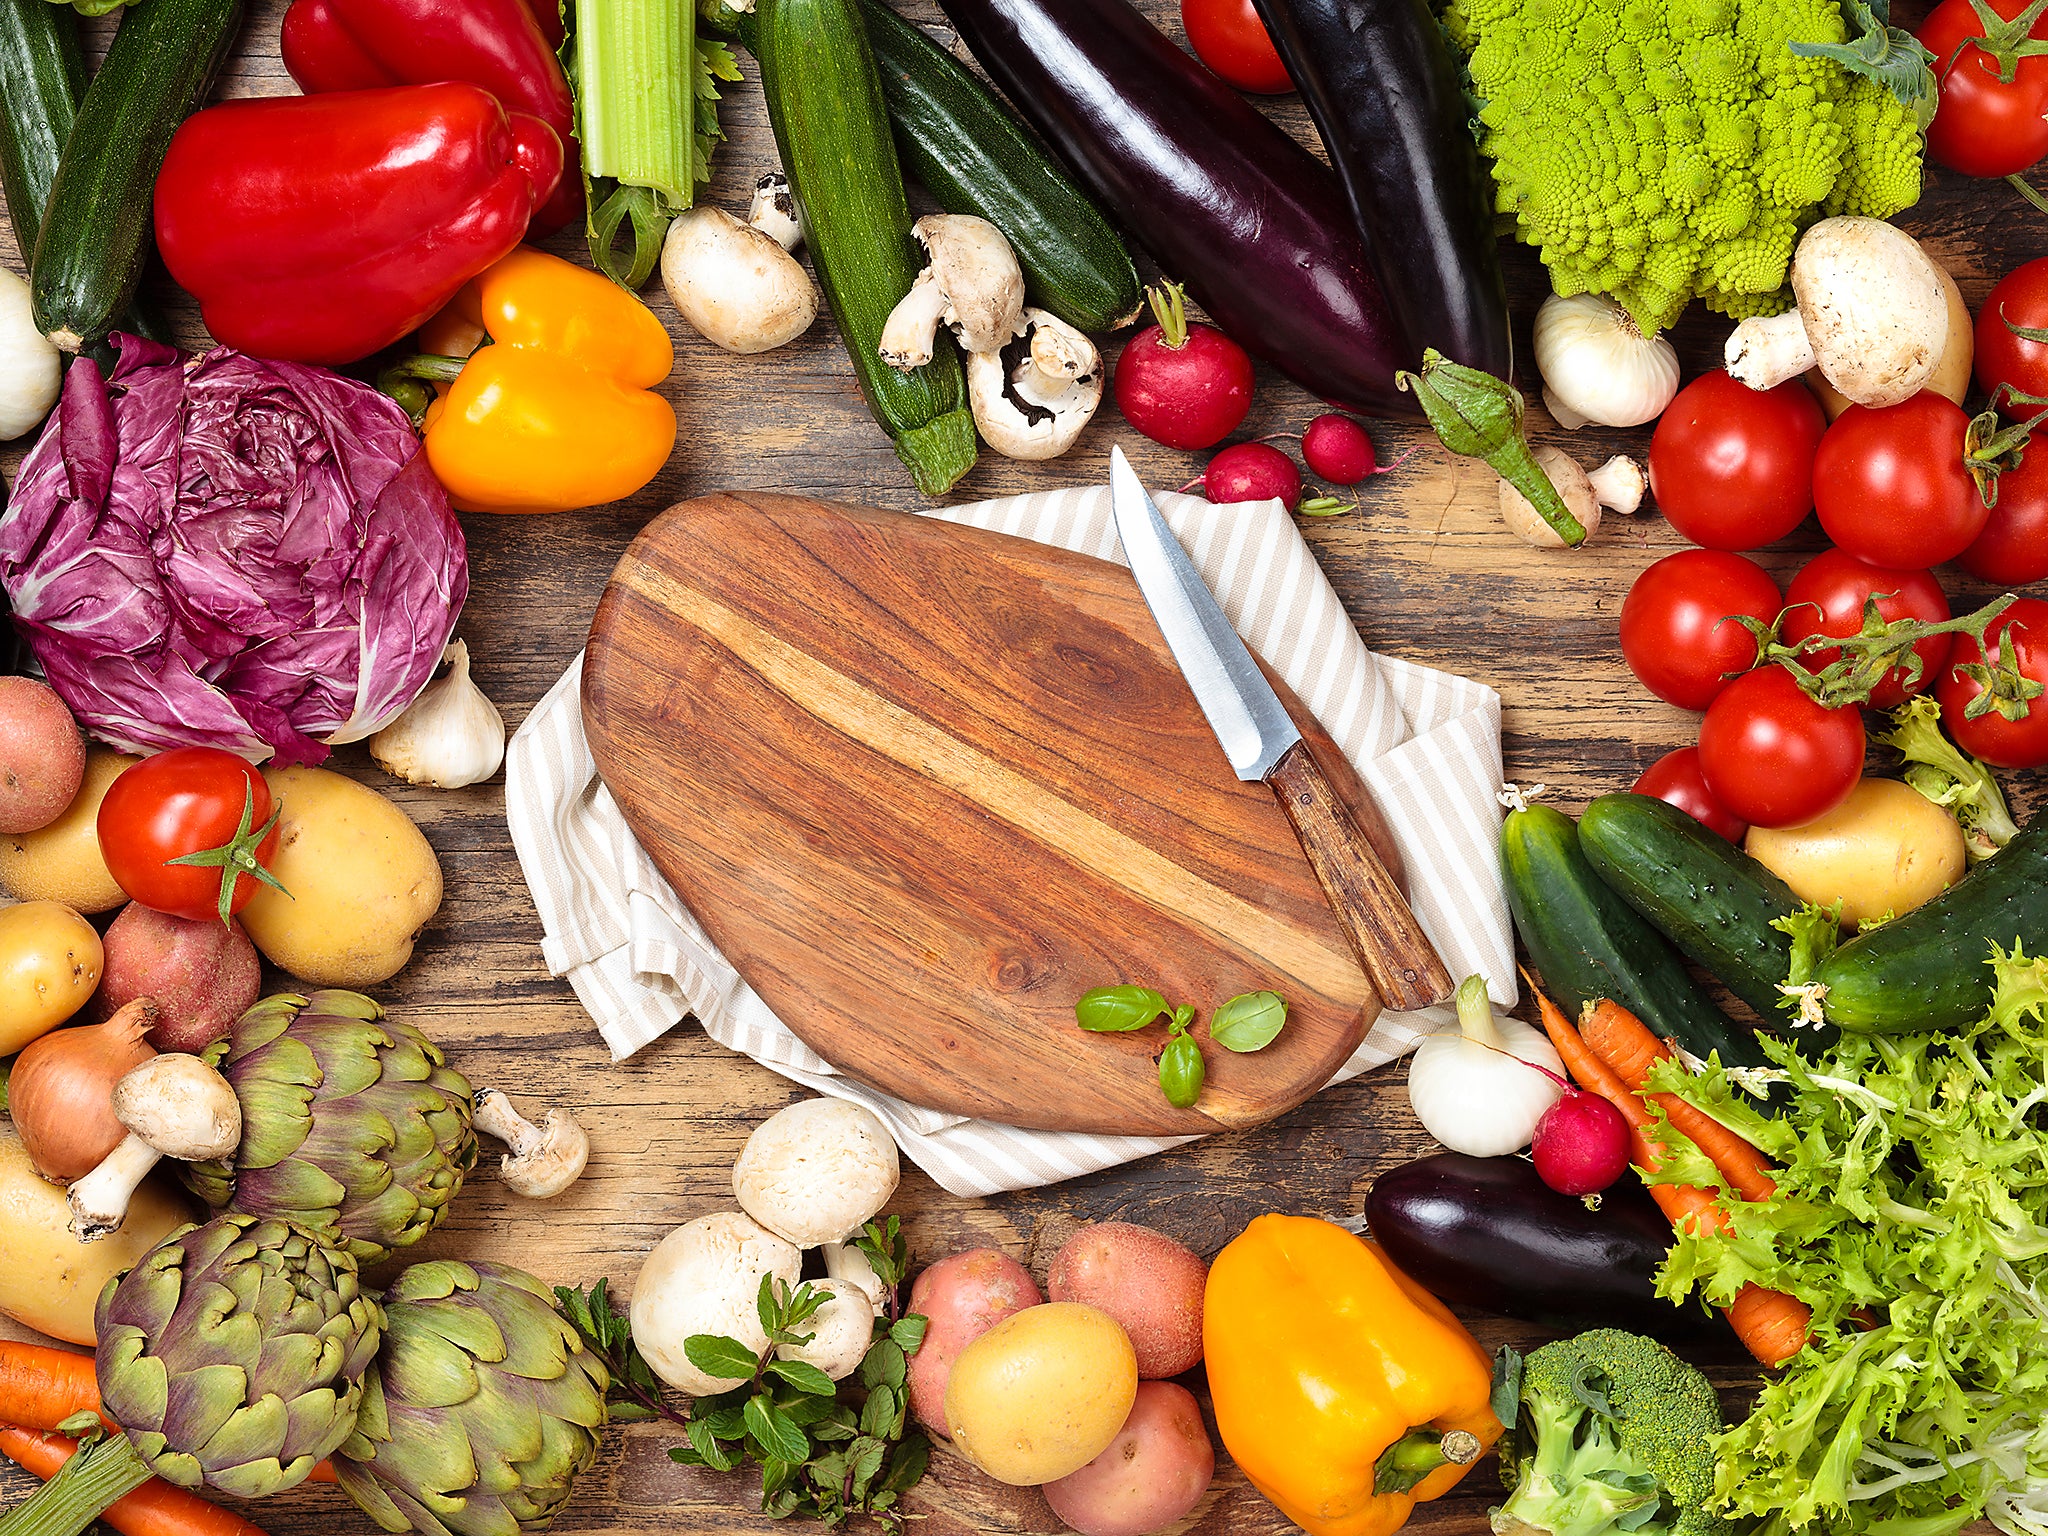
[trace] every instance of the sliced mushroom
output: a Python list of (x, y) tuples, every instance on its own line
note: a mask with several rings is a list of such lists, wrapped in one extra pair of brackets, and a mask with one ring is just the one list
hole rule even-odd
[(145, 1061), (118, 1080), (111, 1091), (111, 1109), (129, 1133), (101, 1163), (70, 1185), (67, 1198), (72, 1213), (71, 1230), (83, 1243), (109, 1236), (120, 1227), (135, 1188), (162, 1157), (195, 1162), (230, 1156), (239, 1144), (242, 1128), (241, 1109), (234, 1089), (218, 1072), (194, 1055), (167, 1052)]
[(1103, 396), (1104, 371), (1099, 353), (1088, 337), (1046, 311), (1030, 307), (1024, 311), (1023, 330), (997, 353), (971, 354), (967, 360), (970, 407), (982, 436), (998, 452), (1019, 460), (1046, 460), (1066, 453), (1095, 413)]
[(733, 1190), (740, 1207), (765, 1228), (801, 1249), (846, 1240), (881, 1211), (896, 1187), (901, 1173), (897, 1150), (883, 1122), (864, 1106), (840, 1099), (818, 1098), (793, 1104), (763, 1122), (750, 1136), (734, 1166)]
[(777, 241), (785, 251), (793, 251), (802, 241), (801, 222), (795, 198), (787, 175), (780, 171), (770, 171), (757, 178), (749, 209), (748, 224)]
[(560, 1194), (578, 1179), (587, 1165), (590, 1147), (586, 1133), (568, 1111), (550, 1107), (543, 1115), (538, 1126), (522, 1118), (503, 1091), (487, 1088), (474, 1093), (474, 1129), (509, 1144), (500, 1166), (506, 1186), (518, 1195), (541, 1200)]
[(880, 339), (879, 353), (890, 366), (905, 372), (930, 362), (939, 325), (952, 325), (961, 348), (971, 355), (995, 352), (1016, 334), (1024, 319), (1024, 278), (1014, 252), (998, 228), (988, 221), (972, 215), (938, 214), (921, 217), (912, 230), (927, 252), (927, 262), (908, 293), (891, 312)]
[(1797, 307), (1786, 314), (1744, 320), (1729, 337), (1723, 356), (1730, 375), (1758, 390), (1773, 388), (1817, 365), (1825, 378), (1850, 401), (1875, 407), (1900, 403), (1925, 386), (1941, 360), (1948, 334), (1948, 299), (1939, 268), (1913, 237), (1883, 220), (1836, 216), (1819, 221), (1806, 231), (1794, 252), (1791, 280)]
[(774, 236), (714, 207), (699, 204), (675, 218), (665, 239), (660, 267), (664, 286), (681, 315), (708, 340), (731, 352), (747, 355), (773, 350), (801, 336), (816, 318), (819, 296), (807, 271)]

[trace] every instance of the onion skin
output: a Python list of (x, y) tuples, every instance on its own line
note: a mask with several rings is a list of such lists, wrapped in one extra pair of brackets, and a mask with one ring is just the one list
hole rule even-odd
[(112, 1112), (112, 1087), (124, 1074), (158, 1054), (144, 1037), (155, 1021), (156, 1006), (148, 997), (128, 1003), (103, 1024), (57, 1029), (26, 1046), (16, 1059), (8, 1084), (8, 1107), (17, 1132), (38, 1172), (54, 1182), (68, 1183), (87, 1174), (119, 1145), (128, 1132)]

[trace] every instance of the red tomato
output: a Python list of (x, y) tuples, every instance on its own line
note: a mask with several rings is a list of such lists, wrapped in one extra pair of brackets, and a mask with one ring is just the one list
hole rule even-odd
[(1963, 463), (1967, 418), (1961, 408), (1940, 395), (1924, 391), (1899, 404), (1880, 408), (1850, 405), (1825, 433), (1814, 466), (1815, 506), (1823, 527), (1836, 544), (1871, 563), (1898, 570), (1929, 568), (1960, 556), (1982, 531), (1990, 513)]
[[(1905, 617), (1934, 623), (1951, 618), (1951, 609), (1939, 582), (1927, 571), (1893, 570), (1874, 565), (1842, 549), (1833, 549), (1816, 556), (1795, 577), (1786, 594), (1786, 614), (1781, 636), (1789, 643), (1817, 634), (1843, 637), (1861, 630), (1865, 600), (1875, 594), (1880, 615), (1888, 623)], [(1921, 640), (1915, 647), (1922, 669), (1909, 686), (1904, 666), (1894, 668), (1871, 692), (1872, 707), (1891, 709), (1936, 683), (1954, 640), (1950, 634)], [(1816, 672), (1839, 658), (1840, 651), (1829, 647), (1801, 658), (1803, 665)]]
[[(229, 879), (234, 882), (227, 913), (238, 911), (257, 890), (256, 867), (269, 865), (277, 844), (271, 792), (260, 771), (235, 754), (209, 747), (180, 747), (144, 759), (117, 776), (102, 801), (97, 818), (98, 842), (109, 871), (126, 894), (146, 907), (191, 920), (224, 919), (221, 897)], [(194, 854), (219, 855), (206, 865), (170, 862)]]
[(1726, 685), (1725, 674), (1747, 670), (1756, 661), (1757, 645), (1750, 631), (1730, 615), (1747, 615), (1767, 623), (1778, 614), (1782, 602), (1775, 582), (1764, 570), (1743, 556), (1715, 550), (1685, 550), (1659, 560), (1635, 579), (1619, 615), (1623, 657), (1638, 679), (1657, 697), (1685, 709), (1705, 710)]
[(2048, 431), (2044, 431), (2038, 446), (2025, 449), (2019, 466), (1998, 475), (1995, 504), (1978, 538), (1960, 555), (1960, 563), (1972, 574), (1986, 581), (2009, 587), (2029, 584), (2048, 576)]
[(1642, 774), (1632, 787), (1632, 793), (1658, 798), (1676, 807), (1731, 843), (1739, 843), (1747, 829), (1746, 823), (1728, 812), (1714, 796), (1703, 775), (1698, 747), (1686, 747), (1666, 754)]
[(1649, 478), (1654, 498), (1670, 524), (1689, 540), (1710, 549), (1747, 550), (1770, 544), (1795, 528), (1813, 506), (1814, 457), (1828, 423), (1816, 398), (1797, 379), (1767, 391), (1755, 391), (1715, 369), (1681, 390), (1656, 424), (1649, 455)]
[[(1985, 37), (1985, 27), (1969, 0), (1942, 0), (1919, 30), (1918, 39), (1933, 54), (1933, 66), (1940, 80), (1938, 110), (1926, 133), (1927, 152), (1939, 163), (1973, 177), (2003, 177), (2024, 171), (2048, 151), (2048, 57), (2019, 58), (2008, 82), (2001, 82), (1999, 60), (1972, 42)], [(1988, 0), (1992, 11), (2009, 21), (2022, 14), (2029, 0)], [(2029, 37), (2048, 40), (2048, 15), (2034, 21)]]
[(1714, 797), (1730, 814), (1755, 826), (1775, 828), (1805, 824), (1840, 805), (1860, 781), (1866, 742), (1860, 711), (1853, 705), (1827, 710), (1807, 696), (1785, 668), (1769, 664), (1729, 684), (1710, 707), (1702, 724), (1699, 751), (1703, 776)]
[[(2009, 720), (1995, 707), (1973, 720), (1966, 717), (1968, 705), (1984, 691), (1981, 683), (1961, 673), (1961, 666), (1984, 663), (1984, 652), (1969, 635), (1956, 636), (1950, 667), (1938, 684), (1937, 695), (1943, 721), (1960, 748), (1996, 767), (2031, 768), (2048, 763), (2048, 694), (2038, 695), (2027, 703), (2025, 716), (2017, 721)], [(2011, 662), (2023, 678), (2048, 684), (2048, 601), (2022, 596), (1988, 627), (1985, 635), (1998, 657), (1993, 670)]]
[(1263, 94), (1287, 93), (1296, 87), (1272, 43), (1252, 0), (1182, 0), (1181, 13), (1184, 28), (1194, 52), (1209, 69), (1240, 90)]
[[(2048, 257), (2025, 263), (2003, 278), (1992, 290), (1978, 312), (1974, 329), (1974, 372), (1980, 388), (1988, 395), (2003, 383), (2027, 395), (2048, 396), (2048, 344), (2015, 335), (2012, 327), (2039, 330), (2048, 329)], [(2023, 419), (2039, 408), (2008, 402), (2001, 407), (2010, 418)], [(2048, 55), (2028, 62), (2048, 66)]]

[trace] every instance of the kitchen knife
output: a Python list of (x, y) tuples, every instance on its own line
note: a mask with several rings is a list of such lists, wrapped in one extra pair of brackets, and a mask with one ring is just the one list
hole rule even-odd
[(1454, 984), (1395, 881), (1328, 781), (1287, 711), (1121, 452), (1112, 448), (1111, 483), (1114, 515), (1130, 569), (1211, 728), (1241, 781), (1268, 783), (1287, 816), (1340, 925), (1386, 1007), (1406, 1011), (1442, 1002), (1453, 996)]

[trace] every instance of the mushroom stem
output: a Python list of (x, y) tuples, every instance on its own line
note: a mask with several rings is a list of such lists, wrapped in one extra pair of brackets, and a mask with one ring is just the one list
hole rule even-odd
[(933, 278), (933, 268), (927, 267), (914, 281), (911, 289), (895, 307), (887, 319), (878, 349), (883, 360), (898, 371), (908, 371), (929, 363), (932, 358), (937, 329), (949, 306), (948, 296)]
[(509, 1150), (500, 1163), (505, 1183), (516, 1194), (537, 1199), (551, 1198), (569, 1187), (586, 1169), (589, 1151), (588, 1137), (570, 1113), (550, 1107), (537, 1125), (523, 1118), (502, 1091), (487, 1087), (473, 1094), (473, 1128), (506, 1143)]
[(135, 1188), (163, 1156), (197, 1162), (231, 1155), (239, 1144), (242, 1128), (240, 1103), (232, 1086), (213, 1068), (194, 1055), (166, 1052), (138, 1065), (114, 1084), (110, 1098), (113, 1113), (129, 1134), (100, 1163), (70, 1186), (66, 1198), (72, 1212), (71, 1230), (83, 1243), (103, 1238), (120, 1227)]
[(793, 252), (802, 239), (801, 222), (787, 175), (780, 171), (770, 171), (757, 178), (746, 221), (749, 225), (774, 239), (787, 251)]
[(66, 1197), (72, 1214), (69, 1229), (82, 1242), (93, 1242), (109, 1236), (121, 1226), (134, 1191), (164, 1154), (131, 1131), (96, 1168), (71, 1184)]
[(1815, 365), (1815, 355), (1802, 314), (1796, 308), (1778, 316), (1750, 318), (1741, 322), (1730, 336), (1723, 355), (1729, 375), (1756, 390), (1767, 390), (1799, 376)]
[(822, 1244), (821, 1252), (828, 1276), (859, 1289), (879, 1312), (885, 1304), (884, 1287), (866, 1253), (849, 1240)]

